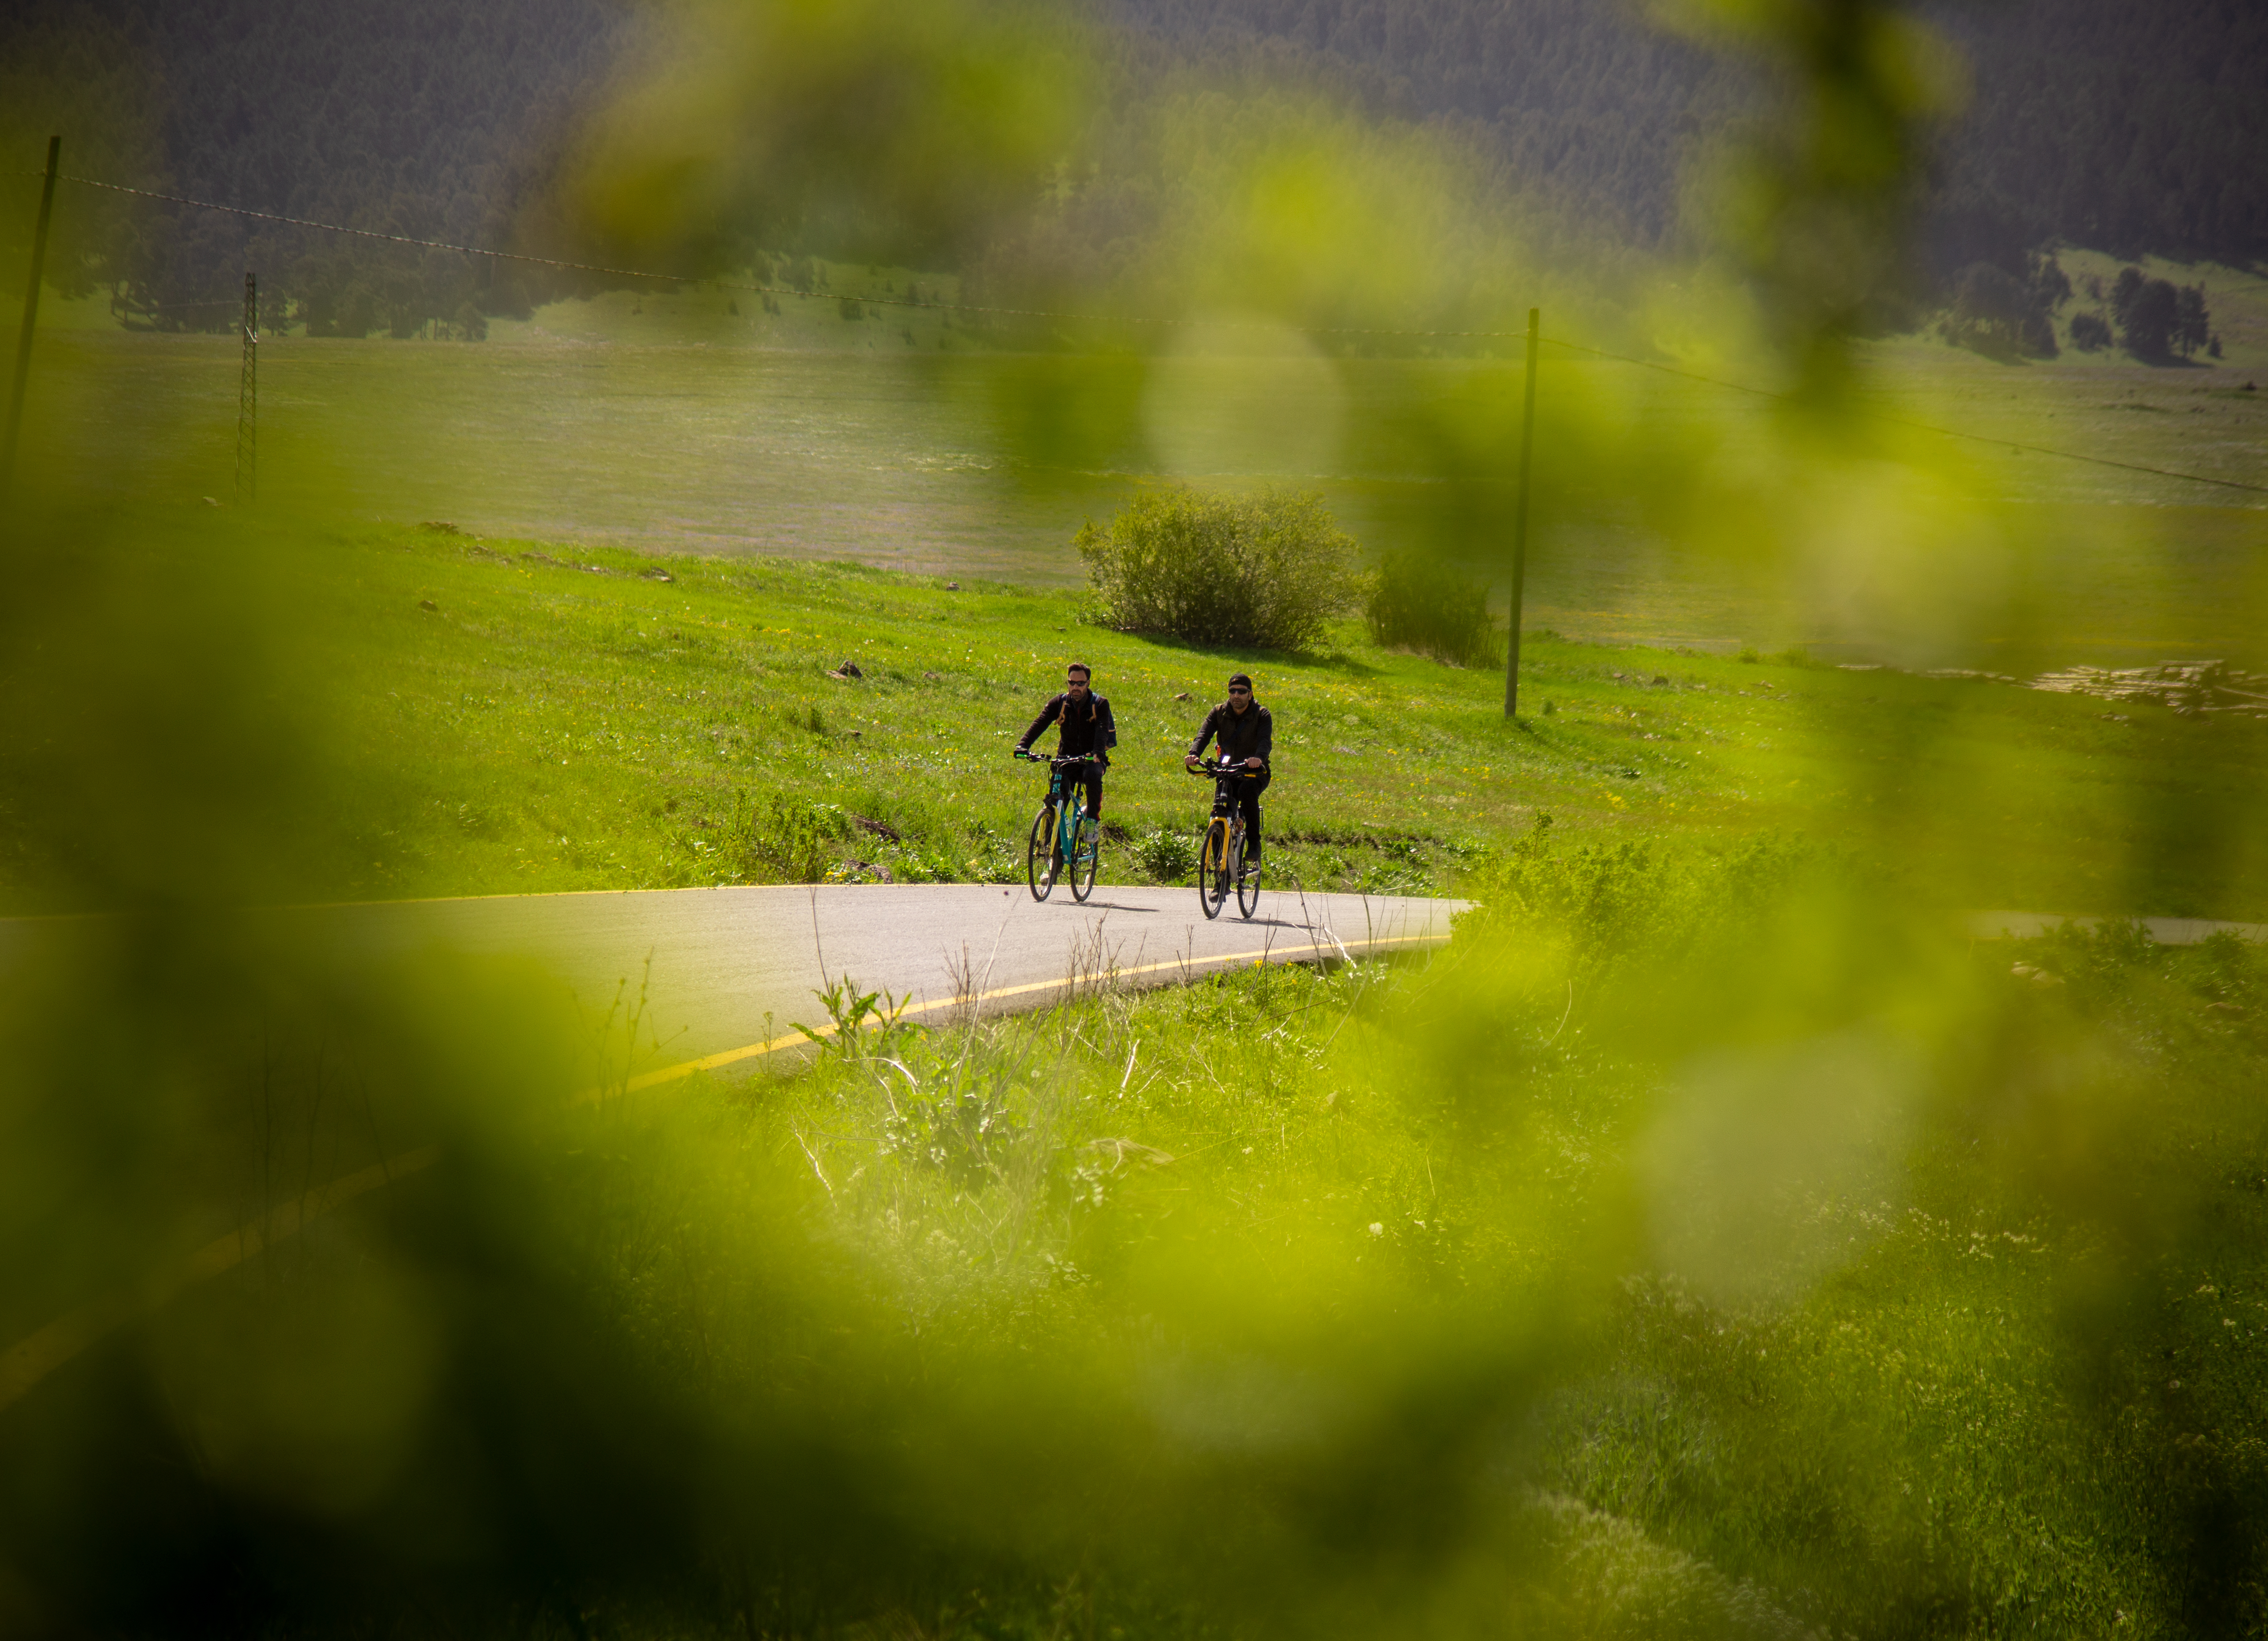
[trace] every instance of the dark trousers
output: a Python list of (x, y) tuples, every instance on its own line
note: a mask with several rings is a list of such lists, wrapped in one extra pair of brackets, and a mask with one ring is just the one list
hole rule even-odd
[(1237, 777), (1230, 787), (1244, 822), (1245, 842), (1245, 857), (1249, 863), (1260, 860), (1262, 851), (1262, 820), (1259, 798), (1272, 779), (1272, 771), (1263, 769), (1255, 778)]
[(1068, 802), (1081, 786), (1085, 788), (1087, 814), (1099, 820), (1102, 808), (1104, 765), (1091, 762), (1079, 769), (1067, 770), (1064, 789), (1064, 798)]

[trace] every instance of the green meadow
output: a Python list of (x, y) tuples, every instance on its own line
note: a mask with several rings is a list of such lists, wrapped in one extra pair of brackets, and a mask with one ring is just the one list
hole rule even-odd
[[(1108, 327), (985, 328), (937, 307), (849, 307), (835, 291), (949, 293), (950, 282), (902, 269), (828, 265), (828, 294), (771, 299), (715, 286), (564, 301), (493, 326), (488, 342), (312, 340), (287, 330), (262, 342), (260, 489), (272, 510), (389, 524), (448, 519), (475, 534), (717, 555), (790, 557), (1071, 587), (1084, 578), (1068, 541), (1085, 519), (1108, 517), (1135, 484), (1161, 478), (1238, 488), (1278, 482), (1317, 489), (1368, 554), (1413, 547), (1465, 565), (1504, 598), (1520, 373), (1506, 343), (1482, 357), (1326, 356), (1290, 332), (1190, 327), (1140, 352)], [(2021, 670), (2216, 657), (2259, 667), (2264, 497), (2131, 470), (2148, 467), (2268, 485), (2268, 285), (2234, 270), (2151, 263), (2152, 273), (2206, 283), (2226, 357), (2158, 368), (2109, 352), (2010, 365), (1918, 337), (1862, 346), (1859, 428), (1879, 453), (1807, 497), (1784, 452), (1803, 424), (1768, 400), (1631, 364), (1544, 350), (1527, 622), (1584, 639), (1712, 649), (1807, 647), (1834, 659)], [(55, 489), (193, 504), (233, 500), (238, 347), (227, 336), (127, 335), (94, 298), (45, 305), (25, 460)], [(1958, 622), (1925, 647), (1843, 592), (1835, 523), (1804, 519), (1873, 486), (1981, 504), (1990, 528), (1939, 526), (1962, 539), (1907, 600), (1938, 602), (2013, 587), (2028, 620)], [(1758, 362), (1702, 353), (1661, 362), (1736, 385), (1775, 386)], [(2130, 465), (2094, 466), (2016, 450), (2017, 444), (2072, 451)], [(2109, 259), (2070, 252), (2073, 273), (2111, 271)], [(1628, 353), (1616, 337), (1567, 338)]]
[[(232, 504), (233, 353), (217, 339), (48, 333), (9, 636), (0, 877), (10, 913), (120, 912), (7, 930), (0, 1046), (20, 1072), (0, 1169), (6, 1348), (90, 1302), (121, 1323), (0, 1411), (0, 1632), (90, 1634), (217, 1634), (511, 1637), (1929, 1637), (2251, 1634), (2268, 1620), (2266, 969), (2242, 940), (2162, 950), (2127, 924), (2019, 944), (1960, 936), (1959, 909), (2268, 919), (2268, 722), (1944, 674), (2214, 655), (2257, 666), (2263, 519), (2154, 477), (1998, 452), (1783, 462), (1807, 431), (1683, 383), (1603, 387), (1605, 365), (1551, 365), (1578, 482), (1543, 486), (1516, 723), (1498, 673), (1378, 647), (1350, 616), (1309, 654), (1231, 653), (1100, 624), (1067, 541), (1145, 479), (1313, 482), (1369, 551), (1422, 544), (1484, 564), (1502, 518), (1504, 361), (1020, 356), (877, 318), (696, 292), (569, 305), (488, 341), (264, 343), (261, 497)], [(1278, 885), (1468, 897), (1454, 942), (1428, 959), (1252, 971), (1144, 994), (1091, 982), (1040, 1013), (893, 1028), (632, 1093), (635, 1019), (586, 1019), (519, 966), (280, 944), (244, 904), (815, 880), (1013, 881), (1042, 777), (1006, 754), (1071, 658), (1088, 661), (1118, 714), (1105, 879), (1180, 882), (1208, 794), (1178, 755), (1229, 670), (1250, 670), (1278, 720), (1270, 856)], [(2239, 373), (2077, 359), (2011, 368), (1921, 342), (1884, 344), (1866, 391), (1928, 422), (2257, 480), (2257, 411)], [(1833, 581), (1869, 511), (1823, 497), (1966, 496), (1911, 574)], [(241, 1256), (217, 1278), (168, 1285), (219, 1238)], [(1272, 420), (1252, 408), (1327, 378), (1340, 386)], [(1736, 533), (1775, 511), (1808, 522), (1744, 548)]]
[[(202, 563), (290, 619), (289, 666), (343, 731), (314, 737), (336, 820), (293, 892), (310, 900), (635, 888), (805, 879), (1012, 881), (1045, 778), (1007, 755), (1071, 658), (1092, 665), (1122, 737), (1107, 788), (1106, 880), (1179, 880), (1210, 796), (1178, 758), (1230, 670), (1252, 669), (1278, 725), (1277, 781), (1267, 800), (1279, 883), (1386, 892), (1458, 892), (1503, 848), (1538, 828), (1621, 842), (1721, 849), (1754, 835), (1800, 835), (1895, 865), (1940, 908), (2257, 918), (2268, 914), (2268, 862), (2242, 817), (2268, 764), (2268, 722), (2236, 712), (2184, 717), (2162, 706), (1825, 664), (1809, 657), (1610, 646), (1532, 631), (1523, 644), (1521, 722), (1505, 720), (1503, 676), (1375, 647), (1351, 619), (1314, 656), (1231, 654), (1098, 627), (1081, 592), (773, 559), (671, 556), (422, 529), (253, 531), (191, 514), (148, 531), (179, 575)], [(18, 880), (18, 908), (50, 910), (34, 880)]]

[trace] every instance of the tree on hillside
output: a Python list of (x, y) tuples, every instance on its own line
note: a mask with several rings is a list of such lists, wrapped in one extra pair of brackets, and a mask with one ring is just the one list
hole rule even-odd
[(2140, 357), (2163, 357), (2168, 354), (2177, 320), (2177, 291), (2168, 280), (2147, 280), (2128, 305), (2124, 323), (2124, 339), (2130, 350)]
[(2113, 316), (2122, 328), (2125, 326), (2127, 312), (2148, 280), (2139, 267), (2130, 265), (2121, 269), (2108, 298)]
[(2210, 339), (2209, 317), (2201, 285), (2179, 287), (2176, 294), (2176, 315), (2173, 337), (2174, 344), (2184, 358), (2190, 357), (2198, 350), (2206, 346)]
[[(2118, 319), (2118, 338), (2136, 358), (2166, 358), (2177, 342), (2184, 342), (2184, 357), (2204, 345), (2207, 336), (2204, 287), (2191, 284), (2188, 291), (2176, 291), (2171, 279), (2152, 279), (2137, 268), (2120, 268), (2117, 285), (2111, 285), (2111, 311)], [(2184, 300), (2194, 305), (2193, 316), (2184, 325)], [(2196, 335), (2196, 342), (2186, 344), (2188, 335)]]
[(2072, 283), (2055, 255), (2051, 252), (2035, 253), (2029, 260), (2030, 295), (2035, 306), (2044, 314), (2051, 314), (2072, 298), (2073, 292)]
[(2007, 358), (2021, 355), (2051, 357), (2058, 351), (2051, 318), (2054, 303), (2048, 296), (2058, 284), (2067, 297), (2069, 287), (2057, 267), (2053, 279), (2043, 281), (2037, 269), (2029, 288), (1999, 267), (1980, 261), (1965, 269), (1956, 284), (1953, 314), (1946, 333), (1950, 341), (1991, 357)]

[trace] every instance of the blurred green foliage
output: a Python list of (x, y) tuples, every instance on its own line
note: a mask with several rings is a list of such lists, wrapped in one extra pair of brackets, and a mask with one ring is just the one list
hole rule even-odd
[[(1964, 715), (1938, 681), (1816, 673), (1784, 704), (1762, 665), (1632, 681), (1561, 648), (1570, 710), (1522, 726), (1432, 702), (1367, 657), (1300, 673), (1396, 813), (1447, 792), (1381, 744), (1415, 721), (1490, 757), (1489, 778), (1690, 800), (1662, 734), (1720, 739), (1727, 805), (1803, 755), (1835, 839), (1530, 829), (1468, 860), (1476, 910), (1429, 966), (1270, 971), (1137, 997), (1093, 952), (1071, 1001), (1043, 1017), (876, 1030), (747, 1078), (632, 1091), (643, 1011), (585, 1019), (539, 974), (441, 953), (378, 953), (276, 906), (330, 883), (406, 791), (468, 852), (506, 836), (605, 738), (608, 783), (652, 784), (655, 737), (588, 721), (596, 695), (688, 725), (728, 667), (778, 770), (854, 715), (810, 666), (850, 630), (936, 614), (844, 600), (789, 647), (725, 636), (768, 585), (737, 582), (712, 633), (558, 596), (549, 632), (391, 598), (369, 637), (351, 580), (387, 584), (322, 511), (197, 526), (39, 488), (11, 523), (0, 637), (0, 769), (11, 878), (54, 916), (0, 926), (0, 1629), (11, 1634), (1241, 1636), (2248, 1633), (2268, 1623), (2263, 958), (2234, 940), (2164, 953), (2125, 926), (2014, 948), (1955, 939), (1938, 922), (2052, 767), (2096, 875), (2119, 895), (2257, 882), (2258, 770), (2247, 723), (2212, 727), (2240, 756), (2204, 772), (2069, 736), (2069, 700)], [(1893, 252), (1913, 128), (1942, 93), (1927, 38), (1886, 7), (1713, 8), (1778, 69), (1787, 107), (1712, 217), (1725, 258), (1652, 297), (1667, 353), (1760, 349), (1807, 396), (1776, 448), (1742, 457), (1604, 388), (1557, 407), (1546, 467), (1634, 502), (1918, 659), (2033, 619), (1998, 503), (1919, 441), (1844, 418), (1848, 337)], [(832, 211), (891, 246), (939, 243), (985, 219), (1049, 152), (1081, 84), (1056, 29), (996, 9), (694, 6), (577, 156), (573, 203), (620, 245), (703, 248), (773, 213)], [(1191, 182), (1189, 231), (1154, 266), (1213, 307), (1266, 290), (1257, 342), (1235, 319), (1141, 366), (1035, 367), (997, 407), (1005, 429), (1149, 429), (1182, 471), (1254, 401), (1233, 333), (1298, 385), (1266, 430), (1293, 473), (1343, 416), (1333, 363), (1294, 331), (1338, 290), (1395, 291), (1467, 197), (1420, 137), (1199, 93), (1155, 127)], [(717, 871), (806, 876), (861, 819), (787, 779), (732, 786), (722, 727), (683, 769), (740, 798)], [(1408, 435), (1455, 527), (1482, 527), (1504, 406), (1418, 406)], [(437, 717), (431, 678), (495, 650), (534, 658), (508, 735), (468, 692)], [(477, 796), (434, 776), (503, 747), (521, 761)], [(964, 633), (954, 701), (1010, 695)], [(939, 682), (902, 655), (873, 670), (885, 702)], [(1287, 571), (1326, 584), (1336, 541), (1318, 530)], [(844, 977), (818, 1000), (842, 1019), (870, 1002)], [(1141, 681), (1162, 710), (1176, 658), (1161, 651)], [(1419, 872), (1411, 829), (1378, 842)]]
[[(1796, 845), (1726, 854), (1553, 846), (1546, 834), (1509, 852), (1456, 946), (1426, 968), (1257, 972), (1181, 991), (1130, 996), (1092, 969), (1084, 995), (1027, 1019), (892, 1029), (842, 1044), (809, 1068), (630, 1095), (601, 1071), (597, 1100), (571, 1107), (549, 1093), (573, 1071), (531, 1039), (498, 1041), (504, 994), (459, 970), (309, 981), (307, 952), (199, 953), (218, 991), (197, 1013), (217, 1075), (176, 1089), (172, 1124), (143, 1141), (174, 1165), (53, 1170), (88, 1152), (120, 1054), (187, 1046), (172, 1021), (124, 1034), (78, 1101), (53, 1101), (11, 1152), (12, 1244), (71, 1248), (51, 1289), (130, 1281), (197, 1225), (225, 1227), (374, 1153), (364, 1118), (443, 1141), (442, 1160), (199, 1286), (37, 1388), (1, 1423), (11, 1629), (807, 1634), (864, 1624), (952, 1634), (1459, 1634), (1514, 1622), (1534, 1634), (1967, 1633), (1981, 1626), (2193, 1633), (2254, 1620), (2263, 1491), (2263, 1019), (2268, 971), (2256, 948), (2165, 952), (2116, 927), (2102, 935), (1973, 950), (1912, 923), (1864, 872)], [(11, 1016), (17, 1063), (55, 1065), (85, 1039), (67, 1015)], [(118, 1019), (97, 954), (63, 990)], [(308, 1035), (294, 1045), (258, 1031), (279, 1002)], [(375, 1007), (390, 1046), (377, 1053), (345, 1017)]]

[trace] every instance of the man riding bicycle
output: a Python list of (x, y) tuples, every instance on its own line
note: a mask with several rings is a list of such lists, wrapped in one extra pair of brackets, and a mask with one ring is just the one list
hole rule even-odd
[(1102, 776), (1108, 764), (1108, 751), (1117, 744), (1115, 722), (1108, 701), (1091, 690), (1091, 671), (1085, 664), (1074, 661), (1067, 666), (1064, 690), (1049, 699), (1013, 749), (1012, 756), (1027, 757), (1031, 745), (1051, 723), (1060, 725), (1057, 756), (1092, 755), (1095, 761), (1084, 766), (1071, 778), (1085, 784), (1087, 813), (1098, 825), (1102, 804)]
[(1240, 672), (1228, 678), (1226, 700), (1211, 709), (1185, 756), (1185, 768), (1197, 769), (1208, 740), (1216, 740), (1222, 762), (1241, 762), (1257, 776), (1234, 783), (1244, 826), (1247, 871), (1258, 867), (1262, 851), (1261, 813), (1258, 799), (1273, 777), (1267, 766), (1272, 751), (1272, 721), (1269, 710), (1255, 700), (1249, 676)]

